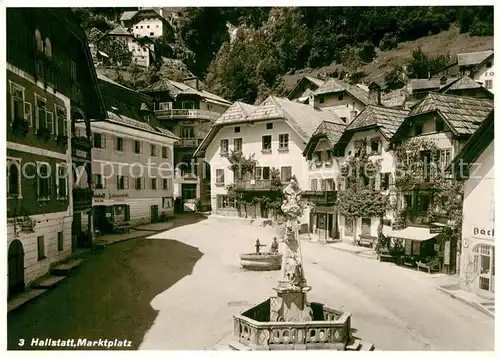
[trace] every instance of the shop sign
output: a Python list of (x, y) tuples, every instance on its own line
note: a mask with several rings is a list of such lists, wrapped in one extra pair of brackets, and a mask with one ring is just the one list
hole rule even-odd
[(109, 199), (116, 199), (120, 200), (121, 199), (128, 198), (129, 195), (125, 193), (121, 194), (116, 194), (110, 193), (109, 195)]
[(87, 152), (80, 150), (75, 150), (75, 154), (77, 157), (86, 158), (87, 158)]
[(451, 251), (451, 244), (449, 240), (445, 242), (444, 249), (444, 265), (450, 265)]
[(434, 234), (444, 233), (446, 231), (445, 228), (447, 227), (440, 226), (438, 227), (430, 227), (429, 229), (429, 233)]
[(479, 227), (473, 227), (473, 236), (481, 238), (493, 239), (494, 237), (494, 229), (486, 229)]

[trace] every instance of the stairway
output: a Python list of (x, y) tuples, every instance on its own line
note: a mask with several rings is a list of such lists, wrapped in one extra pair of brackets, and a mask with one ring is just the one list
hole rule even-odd
[(372, 343), (362, 340), (355, 338), (351, 343), (346, 346), (346, 351), (374, 351), (375, 347)]
[(480, 305), (488, 311), (494, 316), (495, 314), (495, 302), (496, 301), (493, 300), (489, 301), (481, 302)]

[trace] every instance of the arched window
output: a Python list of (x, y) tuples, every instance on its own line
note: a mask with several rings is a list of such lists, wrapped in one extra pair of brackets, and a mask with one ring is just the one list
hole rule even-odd
[(39, 30), (37, 28), (35, 31), (35, 37), (37, 49), (39, 52), (43, 52), (43, 43), (41, 34)]
[(45, 55), (50, 58), (52, 58), (52, 48), (50, 40), (47, 37), (45, 40)]
[(9, 164), (7, 172), (7, 176), (8, 186), (7, 188), (8, 192), (7, 192), (9, 196), (18, 196), (20, 193), (20, 173), (19, 169), (18, 164), (17, 162), (11, 161)]

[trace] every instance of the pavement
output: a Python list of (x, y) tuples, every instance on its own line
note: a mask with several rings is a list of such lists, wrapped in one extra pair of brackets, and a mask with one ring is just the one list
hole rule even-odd
[[(95, 238), (96, 245), (102, 245), (106, 246), (133, 239), (143, 238), (172, 228), (183, 224), (183, 222), (188, 221), (194, 216), (198, 217), (202, 215), (185, 214), (181, 214), (170, 218), (167, 222), (162, 222), (132, 227), (129, 233), (121, 234), (108, 234)], [(27, 303), (37, 298), (42, 294), (46, 292), (60, 282), (65, 278), (60, 276), (56, 277), (48, 274), (39, 278), (31, 284), (32, 286), (22, 293), (12, 297), (8, 301), (7, 309), (9, 314), (10, 313)], [(91, 249), (78, 249), (69, 259), (73, 259), (89, 252)], [(64, 262), (57, 266), (64, 270)]]
[[(352, 312), (352, 327), (356, 329), (355, 335), (374, 343), (377, 349), (405, 351), (420, 350), (494, 350), (494, 321), (480, 312), (444, 294), (437, 289), (438, 284), (455, 279), (439, 274), (429, 274), (407, 269), (374, 259), (366, 259), (356, 254), (349, 254), (326, 245), (300, 240), (303, 248), (304, 271), (312, 290), (308, 296), (310, 301), (319, 301), (332, 308)], [(248, 272), (240, 270), (238, 266), (240, 252), (252, 251), (256, 237), (264, 244), (276, 234), (274, 228), (240, 224), (235, 219), (214, 218), (152, 236), (148, 240), (173, 239), (198, 248), (203, 254), (202, 258), (197, 262), (191, 274), (154, 298), (151, 302), (152, 308), (158, 311), (157, 317), (141, 343), (140, 349), (211, 349), (229, 336), (232, 329), (232, 316), (273, 295), (279, 272)]]
[[(167, 231), (109, 246), (99, 255), (89, 254), (78, 273), (65, 280), (32, 303), (8, 316), (8, 349), (17, 348), (18, 338), (127, 338), (133, 341), (133, 349), (211, 350), (231, 336), (233, 324), (232, 317), (275, 294), (274, 289), (280, 271), (262, 272), (242, 271), (239, 266), (239, 253), (253, 251), (257, 237), (264, 245), (277, 234), (274, 228), (240, 223), (236, 220), (213, 217), (209, 219), (195, 219), (186, 217)], [(305, 275), (312, 288), (307, 297), (311, 301), (322, 302), (328, 307), (351, 312), (354, 335), (375, 344), (376, 349), (404, 351), (423, 350), (494, 350), (494, 320), (473, 308), (439, 291), (436, 286), (454, 283), (456, 277), (419, 272), (332, 248), (331, 244), (319, 244), (301, 240)]]

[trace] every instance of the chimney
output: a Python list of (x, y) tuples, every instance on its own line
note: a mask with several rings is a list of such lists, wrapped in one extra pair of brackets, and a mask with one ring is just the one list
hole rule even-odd
[(440, 78), (440, 87), (442, 87), (446, 85), (447, 83), (447, 78), (448, 77), (444, 76)]
[(373, 82), (369, 85), (369, 100), (370, 104), (377, 105), (381, 105), (381, 88), (377, 83)]
[(183, 81), (184, 84), (187, 85), (192, 88), (196, 90), (200, 90), (199, 87), (199, 81), (197, 77), (195, 76), (191, 76), (193, 77), (186, 77)]
[(315, 97), (313, 94), (310, 94), (309, 99), (309, 104), (312, 108), (316, 108)]

